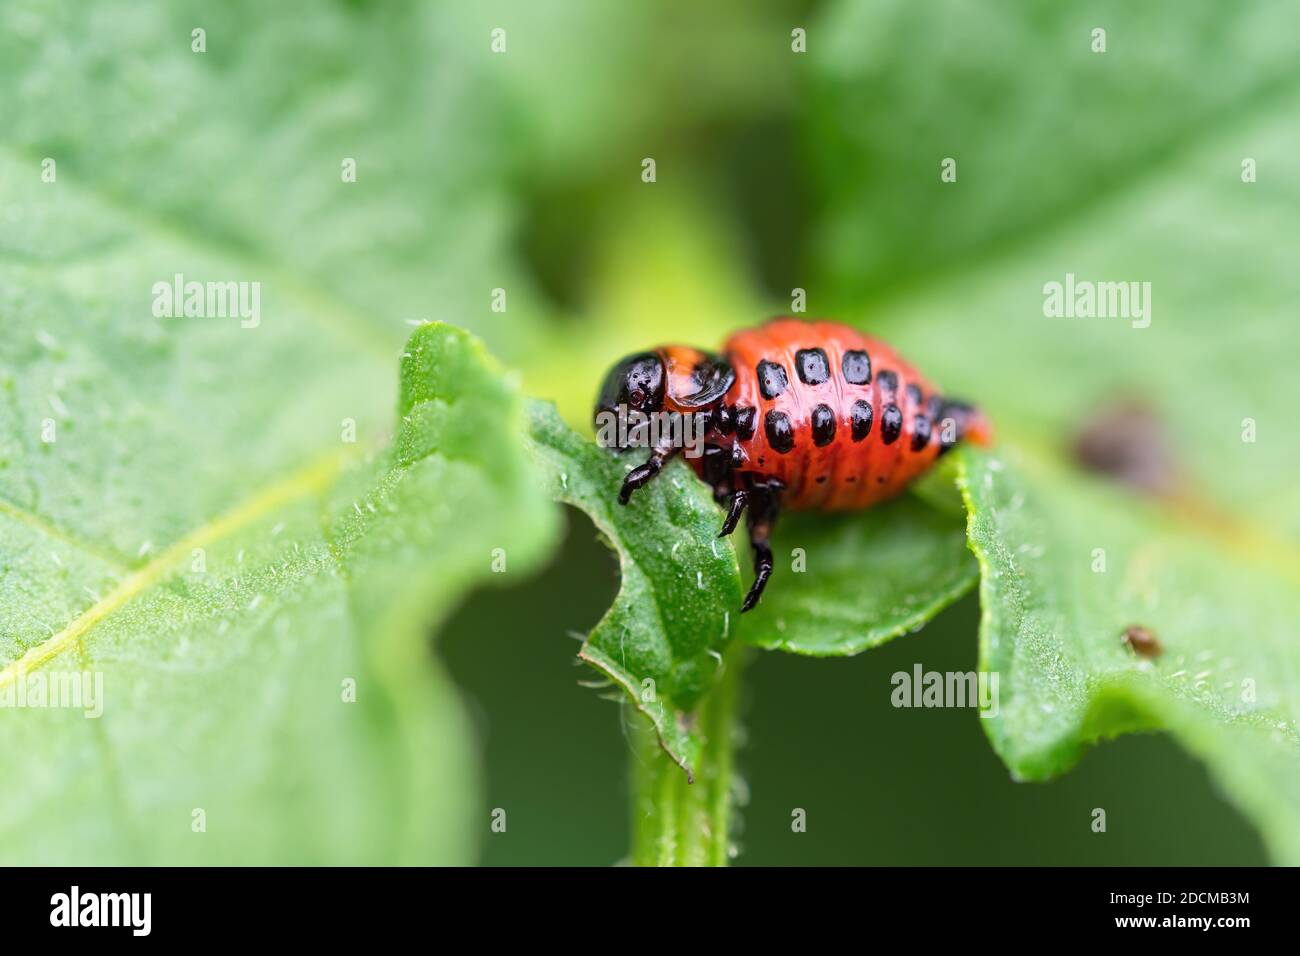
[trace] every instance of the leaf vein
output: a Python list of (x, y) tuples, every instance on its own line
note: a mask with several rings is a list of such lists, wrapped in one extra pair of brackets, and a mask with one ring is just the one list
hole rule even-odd
[(328, 485), (338, 473), (345, 459), (357, 452), (346, 448), (319, 457), (291, 474), (186, 535), (164, 550), (155, 558), (124, 579), (104, 597), (78, 616), (61, 631), (34, 647), (0, 671), (0, 689), (10, 686), (22, 674), (42, 666), (69, 649), (76, 647), (87, 632), (159, 580), (165, 572), (195, 548), (207, 546), (252, 523), (279, 506), (296, 501), (315, 493)]

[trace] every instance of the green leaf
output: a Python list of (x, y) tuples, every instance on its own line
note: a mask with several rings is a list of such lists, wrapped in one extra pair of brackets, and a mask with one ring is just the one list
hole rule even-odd
[(858, 514), (783, 514), (772, 543), (778, 559), (777, 569), (759, 605), (743, 618), (741, 638), (762, 647), (818, 656), (852, 655), (922, 627), (934, 615), (971, 589), (979, 576), (968, 550), (961, 520), (909, 496)]
[[(0, 824), (0, 857), (10, 863), (285, 863), (469, 862), (473, 856), (474, 760), (464, 717), (449, 681), (430, 655), (425, 635), (469, 586), (489, 577), (497, 547), (515, 572), (535, 566), (554, 535), (553, 510), (534, 488), (520, 446), (521, 402), (476, 341), (446, 326), (423, 327), (412, 336), (402, 366), (401, 417), (393, 454), (374, 450), (383, 433), (360, 424), (355, 444), (339, 432), (342, 408), (367, 408), (366, 390), (387, 391), (327, 327), (309, 340), (217, 319), (142, 320), (139, 333), (113, 319), (129, 309), (119, 297), (102, 296), (98, 308), (67, 309), (68, 289), (105, 278), (95, 270), (23, 266), (0, 266), (0, 288), (34, 305), (15, 316), (24, 334), (4, 338), (9, 445), (22, 450), (4, 465), (0, 541), (3, 600), (0, 769), (6, 780)], [(103, 710), (35, 707), (34, 689), (81, 672)], [(148, 288), (150, 242), (137, 236), (130, 257), (115, 264), (123, 289)], [(41, 444), (39, 415), (58, 414), (57, 440)], [(309, 323), (312, 315), (283, 303), (281, 317)], [(258, 417), (237, 414), (256, 394)], [(41, 400), (57, 394), (60, 413)]]
[[(1229, 795), (1259, 826), (1278, 862), (1300, 862), (1300, 737), (1296, 729), (1300, 648), (1287, 639), (1296, 618), (1300, 562), (1203, 527), (1192, 526), (1157, 503), (1135, 504), (1124, 491), (1008, 451), (1002, 456), (973, 455), (964, 488), (971, 511), (971, 541), (982, 567), (981, 669), (1000, 675), (999, 715), (982, 722), (1000, 755), (1020, 778), (1042, 779), (1070, 767), (1087, 743), (1132, 730), (1167, 728), (1215, 771)], [(1153, 661), (1138, 656), (1123, 644), (1120, 637), (1130, 624), (1150, 628), (1164, 647)]]
[[(283, 3), (271, 8), (252, 0), (213, 4), (195, 0), (145, 5), (125, 0), (104, 0), (90, 16), (76, 0), (18, 0), (0, 8), (0, 101), (32, 107), (9, 110), (0, 155), (12, 162), (15, 181), (39, 183), (44, 159), (55, 161), (58, 185), (93, 191), (115, 213), (123, 228), (144, 230), (221, 259), (311, 306), (318, 318), (351, 333), (354, 347), (385, 359), (400, 347), (414, 320), (445, 320), (470, 329), (507, 361), (527, 356), (547, 339), (547, 305), (513, 255), (515, 229), (508, 185), (522, 156), (531, 155), (526, 109), (510, 94), (500, 60), (491, 53), (482, 14), (426, 4)], [(7, 249), (19, 240), (61, 256), (112, 252), (117, 237), (97, 228), (83, 234), (55, 232), (35, 218), (0, 239)], [(509, 313), (492, 310), (494, 288), (507, 288)], [(200, 262), (177, 256), (177, 268), (196, 278)], [(205, 29), (205, 52), (192, 52), (192, 30)], [(344, 162), (355, 161), (355, 181), (344, 181)]]
[(632, 455), (616, 455), (568, 428), (552, 406), (534, 403), (531, 413), (530, 445), (543, 483), (555, 499), (581, 509), (619, 556), (621, 588), (610, 610), (587, 637), (579, 656), (625, 690), (636, 708), (650, 719), (666, 752), (691, 776), (702, 746), (692, 710), (723, 672), (723, 649), (733, 636), (742, 597), (735, 552), (729, 539), (717, 537), (722, 518), (707, 489), (680, 459), (673, 460), (656, 479), (638, 491), (627, 506), (618, 505), (617, 494), (626, 473), (635, 463)]
[[(0, 661), (15, 689), (17, 660), (103, 673), (106, 709), (99, 721), (58, 710), (5, 710), (0, 769), (11, 782), (0, 804), (0, 859), (25, 862), (466, 862), (474, 853), (475, 760), (454, 690), (427, 651), (427, 632), (475, 582), (490, 579), (498, 547), (511, 574), (528, 571), (549, 539), (554, 510), (523, 478), (518, 397), (458, 334), (421, 331), (409, 356), (443, 355), (425, 367), (425, 395), (395, 427), (396, 367), (411, 324), (432, 315), (476, 328), (505, 351), (523, 354), (545, 337), (536, 295), (510, 255), (504, 199), (516, 123), (510, 118), (489, 57), (426, 5), (322, 5), (305, 22), (301, 5), (105, 2), (91, 14), (69, 0), (20, 1), (0, 7), (0, 99), (33, 107), (10, 112), (0, 157), (0, 325)], [(261, 322), (243, 329), (237, 319), (155, 317), (151, 289), (180, 273), (188, 280), (260, 283)], [(491, 289), (510, 287), (510, 317), (491, 311)], [(342, 705), (342, 679), (357, 680), (357, 704)], [(206, 811), (207, 834), (190, 830), (193, 810)], [(193, 29), (206, 30), (206, 53), (191, 50)]]

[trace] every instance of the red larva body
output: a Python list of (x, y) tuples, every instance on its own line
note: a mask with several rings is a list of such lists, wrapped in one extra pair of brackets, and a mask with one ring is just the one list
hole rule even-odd
[[(793, 510), (857, 511), (897, 495), (934, 464), (944, 444), (936, 389), (889, 345), (843, 324), (783, 319), (733, 334), (725, 344), (725, 356), (736, 377), (723, 402), (734, 408), (755, 408), (752, 437), (709, 435), (707, 441), (739, 444), (743, 458), (736, 471), (778, 480), (784, 488), (782, 505)], [(782, 452), (770, 440), (769, 415), (786, 416), (794, 447)], [(768, 379), (784, 377), (786, 386), (772, 398), (765, 396), (760, 382), (759, 363), (769, 363), (781, 372), (765, 368)], [(815, 411), (821, 425), (821, 444), (813, 429)], [(828, 408), (833, 419), (833, 430), (824, 427)], [(687, 411), (674, 405), (671, 391), (665, 403), (674, 410)], [(703, 477), (703, 458), (691, 462)], [(850, 369), (860, 374), (845, 375), (846, 355)], [(966, 437), (985, 439), (984, 433)]]
[[(691, 347), (669, 346), (628, 357), (611, 372), (597, 405), (597, 413), (625, 404), (642, 411), (664, 411), (705, 416), (704, 456), (687, 459), (700, 477), (713, 486), (716, 499), (730, 508), (722, 533), (729, 534), (746, 507), (757, 575), (744, 609), (755, 604), (773, 565), (768, 536), (779, 509), (839, 511), (862, 509), (899, 494), (959, 440), (988, 444), (992, 436), (986, 419), (973, 407), (944, 397), (889, 345), (842, 324), (781, 318), (731, 335), (720, 358)], [(619, 498), (624, 504), (679, 448), (656, 448), (648, 462), (629, 473)]]

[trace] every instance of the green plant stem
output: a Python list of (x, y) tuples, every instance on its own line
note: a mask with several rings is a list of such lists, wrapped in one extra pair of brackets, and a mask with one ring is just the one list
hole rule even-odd
[(631, 714), (632, 864), (644, 866), (726, 866), (731, 857), (734, 757), (738, 727), (736, 713), (741, 672), (750, 649), (733, 640), (723, 657), (723, 670), (716, 684), (698, 705), (693, 714), (702, 742), (691, 783), (686, 774), (663, 750), (651, 725), (640, 714)]

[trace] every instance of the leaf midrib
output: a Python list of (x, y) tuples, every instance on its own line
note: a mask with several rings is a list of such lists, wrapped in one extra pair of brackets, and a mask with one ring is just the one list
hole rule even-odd
[(182, 560), (195, 548), (204, 548), (255, 522), (279, 507), (307, 497), (329, 486), (346, 461), (357, 456), (360, 452), (350, 445), (320, 456), (210, 521), (196, 528), (159, 553), (156, 557), (121, 581), (105, 596), (79, 615), (62, 630), (34, 647), (0, 671), (0, 690), (12, 685), (21, 675), (36, 669), (78, 644), (84, 635), (97, 624), (157, 582), (165, 572)]
[[(279, 498), (288, 489), (301, 486), (301, 497), (316, 489), (311, 478), (322, 462), (333, 462), (328, 475), (334, 475), (346, 454), (333, 452), (318, 459), (178, 540), (142, 567), (127, 576), (106, 595), (58, 632), (0, 670), (0, 689), (12, 683), (18, 674), (41, 666), (78, 642), (87, 630), (156, 581), (166, 569), (202, 540), (210, 543), (276, 505), (295, 497)], [(79, 184), (59, 183), (59, 188), (83, 195), (118, 216), (129, 231), (142, 235), (159, 237), (202, 250), (213, 258), (228, 260), (239, 266), (271, 272), (280, 290), (299, 302), (306, 314), (335, 325), (377, 357), (389, 361), (397, 352), (376, 344), (373, 337), (375, 326), (361, 317), (349, 303), (331, 294), (323, 295), (270, 260), (253, 259), (248, 253), (206, 234), (186, 228), (184, 223), (164, 216), (145, 213), (122, 196), (93, 181), (84, 180)], [(67, 532), (43, 516), (0, 499), (0, 513), (126, 572), (129, 565), (119, 556)], [(6, 144), (0, 150), (13, 164), (39, 163), (38, 156)]]

